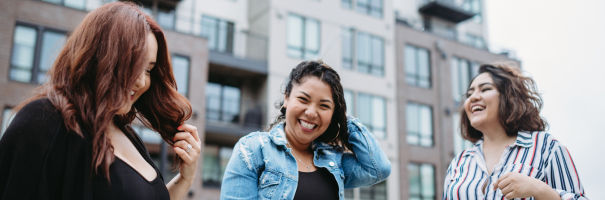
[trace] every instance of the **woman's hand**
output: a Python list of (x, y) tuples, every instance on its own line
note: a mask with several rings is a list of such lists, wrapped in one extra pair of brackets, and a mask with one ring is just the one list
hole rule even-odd
[(549, 186), (545, 183), (537, 179), (515, 172), (510, 172), (500, 177), (494, 184), (494, 189), (500, 189), (504, 197), (508, 199), (533, 197), (537, 199), (552, 199), (553, 195), (558, 198), (558, 194)]
[(194, 126), (187, 124), (183, 124), (176, 129), (184, 132), (179, 132), (175, 134), (173, 141), (175, 142), (173, 148), (175, 152), (183, 161), (179, 169), (181, 178), (186, 181), (193, 181), (198, 167), (198, 160), (200, 155), (201, 149), (201, 142), (199, 138), (197, 128)]

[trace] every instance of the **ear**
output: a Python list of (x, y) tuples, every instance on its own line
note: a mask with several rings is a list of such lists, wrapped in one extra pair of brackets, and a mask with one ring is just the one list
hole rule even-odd
[(283, 108), (287, 108), (286, 107), (288, 100), (288, 96), (284, 94), (284, 100), (282, 106)]

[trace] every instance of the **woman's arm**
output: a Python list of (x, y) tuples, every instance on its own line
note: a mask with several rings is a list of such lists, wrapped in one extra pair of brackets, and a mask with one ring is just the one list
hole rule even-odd
[(188, 124), (184, 124), (177, 129), (183, 131), (176, 134), (173, 140), (175, 141), (173, 148), (175, 152), (183, 161), (179, 169), (180, 173), (171, 180), (167, 185), (168, 190), (170, 195), (170, 199), (177, 200), (184, 199), (195, 178), (195, 175), (198, 167), (198, 161), (201, 150), (201, 144), (196, 127)]
[(350, 188), (375, 184), (386, 179), (389, 175), (391, 171), (391, 165), (385, 153), (381, 149), (373, 134), (369, 132), (369, 130), (356, 119), (352, 117), (349, 117), (348, 122), (349, 138), (349, 142), (352, 148), (353, 153), (345, 153), (343, 156), (342, 166), (344, 171), (345, 179), (344, 184), (345, 188)]
[(258, 172), (259, 168), (255, 161), (257, 160), (253, 158), (253, 147), (248, 146), (247, 137), (243, 137), (234, 147), (233, 152), (227, 166), (226, 167), (222, 182), (221, 189), (220, 199), (258, 199)]

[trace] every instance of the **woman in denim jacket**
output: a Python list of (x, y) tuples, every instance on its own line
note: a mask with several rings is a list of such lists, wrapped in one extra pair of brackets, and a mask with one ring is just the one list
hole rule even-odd
[(390, 173), (390, 162), (371, 133), (357, 119), (346, 116), (346, 106), (339, 75), (330, 67), (320, 61), (304, 61), (291, 71), (285, 90), (284, 101), (280, 109), (280, 114), (269, 132), (254, 132), (240, 139), (234, 148), (232, 156), (226, 168), (221, 189), (221, 199), (344, 199), (344, 189), (375, 184), (386, 179)]

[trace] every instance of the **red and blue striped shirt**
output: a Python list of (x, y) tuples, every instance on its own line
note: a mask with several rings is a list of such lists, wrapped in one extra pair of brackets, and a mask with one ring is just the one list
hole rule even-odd
[(454, 158), (448, 168), (444, 183), (444, 189), (443, 200), (456, 200), (461, 199), (468, 200), (489, 199), (487, 200), (504, 199), (503, 195), (499, 189), (493, 191), (493, 185), (500, 177), (509, 172), (517, 172), (540, 180), (546, 183), (558, 192), (563, 200), (575, 199), (574, 200), (586, 199), (576, 168), (569, 152), (565, 147), (550, 134), (543, 132), (535, 132), (531, 133), (519, 132), (514, 144), (507, 146), (499, 162), (494, 168), (492, 173), (488, 174), (482, 150), (483, 148), (483, 140), (479, 140), (474, 146), (462, 152)]

